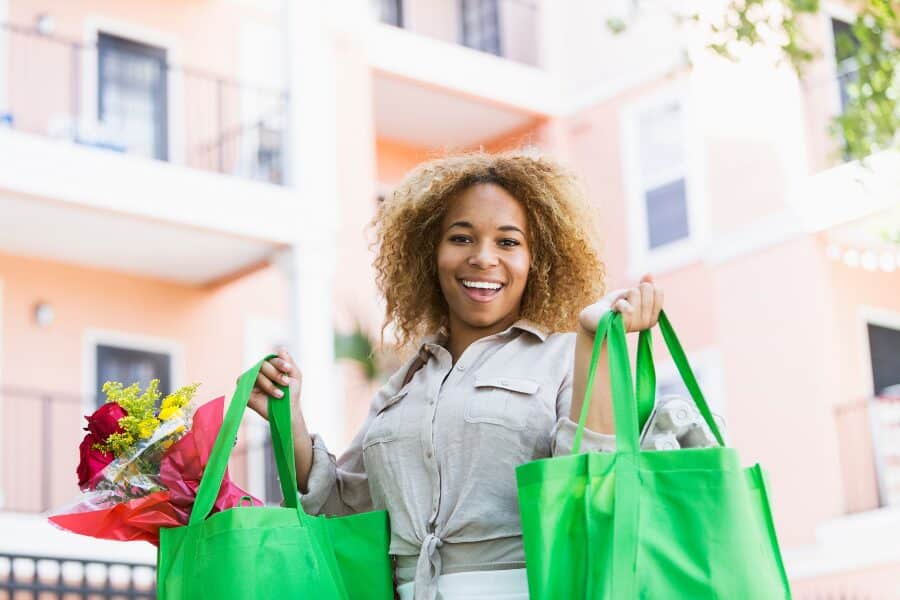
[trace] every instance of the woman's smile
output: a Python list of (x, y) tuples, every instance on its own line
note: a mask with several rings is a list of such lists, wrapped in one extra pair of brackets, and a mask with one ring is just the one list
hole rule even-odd
[(492, 302), (503, 290), (505, 286), (501, 283), (473, 278), (464, 278), (459, 280), (460, 285), (462, 286), (466, 295), (475, 302), (482, 303)]

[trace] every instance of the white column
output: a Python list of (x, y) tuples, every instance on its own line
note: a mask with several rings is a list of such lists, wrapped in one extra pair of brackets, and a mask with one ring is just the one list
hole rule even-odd
[[(10, 111), (8, 94), (10, 73), (9, 56), (10, 35), (6, 29), (0, 27), (0, 114)], [(8, 11), (8, 0), (0, 0), (0, 23), (9, 24)]]
[(286, 71), (289, 99), (287, 118), (285, 170), (286, 183), (296, 191), (296, 199), (306, 206), (304, 221), (296, 224), (297, 241), (281, 261), (290, 282), (289, 302), (291, 307), (291, 350), (303, 372), (303, 399), (304, 413), (310, 430), (319, 433), (327, 440), (339, 440), (343, 432), (342, 405), (336, 392), (336, 372), (333, 355), (332, 292), (336, 246), (335, 233), (338, 216), (337, 160), (336, 63), (334, 39), (324, 2), (311, 0), (283, 0)]

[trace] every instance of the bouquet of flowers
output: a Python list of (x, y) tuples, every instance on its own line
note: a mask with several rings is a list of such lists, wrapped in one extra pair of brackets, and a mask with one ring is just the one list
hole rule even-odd
[[(193, 400), (199, 384), (186, 386), (161, 399), (157, 380), (153, 380), (143, 393), (137, 383), (125, 388), (120, 382), (106, 382), (103, 387), (107, 402), (87, 418), (86, 434), (80, 445), (80, 462), (77, 469), (78, 484), (83, 494), (72, 503), (55, 511), (48, 519), (58, 527), (92, 537), (119, 540), (146, 540), (158, 546), (159, 527), (175, 527), (187, 524), (200, 481), (222, 423), (224, 396), (199, 406)], [(213, 512), (237, 506), (242, 500), (261, 505), (232, 482), (226, 472)]]

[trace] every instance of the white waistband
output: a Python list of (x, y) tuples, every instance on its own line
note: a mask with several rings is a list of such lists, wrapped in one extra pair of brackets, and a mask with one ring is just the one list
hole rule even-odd
[[(467, 572), (440, 575), (437, 582), (441, 600), (468, 600), (485, 599), (508, 600), (528, 600), (527, 578), (525, 569), (499, 570)], [(409, 582), (398, 587), (398, 592), (401, 600), (414, 600), (414, 582)]]

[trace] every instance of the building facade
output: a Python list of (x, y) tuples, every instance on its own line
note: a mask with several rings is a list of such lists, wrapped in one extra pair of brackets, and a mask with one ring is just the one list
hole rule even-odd
[[(384, 311), (375, 291), (367, 222), (405, 173), (421, 161), (450, 151), (522, 149), (555, 157), (580, 174), (600, 218), (609, 289), (632, 284), (647, 271), (666, 289), (666, 306), (714, 409), (726, 418), (730, 440), (747, 463), (761, 462), (770, 473), (775, 516), (796, 597), (900, 597), (900, 476), (897, 386), (900, 380), (900, 249), (880, 233), (900, 226), (900, 160), (894, 152), (873, 156), (868, 167), (842, 161), (826, 128), (842, 107), (853, 68), (838, 60), (833, 37), (853, 16), (844, 4), (830, 5), (804, 25), (823, 52), (802, 79), (764, 48), (745, 52), (735, 64), (707, 52), (701, 32), (674, 25), (671, 12), (639, 4), (536, 0), (347, 0), (333, 3), (227, 0), (157, 3), (146, 0), (0, 0), (0, 531), (0, 581), (23, 571), (45, 578), (121, 567), (142, 583), (154, 556), (150, 547), (83, 540), (50, 529), (39, 514), (76, 496), (75, 473), (82, 415), (96, 405), (101, 382), (159, 379), (167, 390), (198, 380), (210, 398), (231, 393), (235, 376), (277, 345), (290, 345), (304, 373), (304, 408), (311, 426), (340, 450), (361, 423), (378, 382), (349, 361), (334, 362), (334, 333), (363, 332), (376, 339)], [(248, 416), (232, 465), (235, 478), (260, 497), (278, 502), (264, 423)], [(681, 391), (678, 376), (663, 354), (658, 368), (660, 393)], [(605, 24), (623, 16), (634, 22), (618, 35)], [(70, 558), (52, 568), (26, 557)]]

